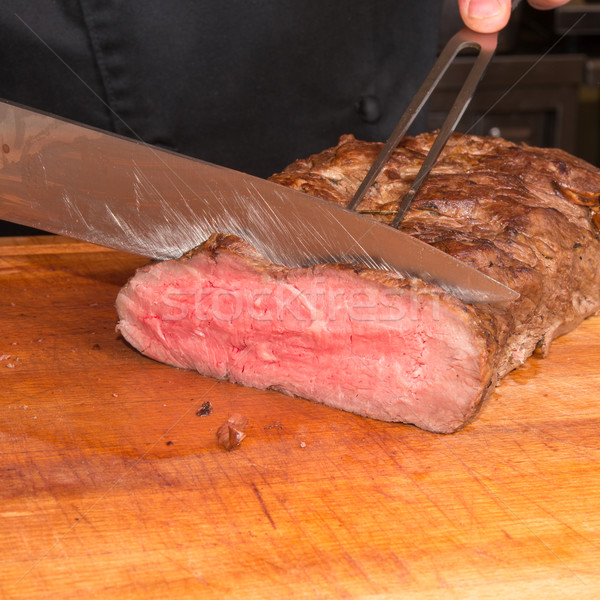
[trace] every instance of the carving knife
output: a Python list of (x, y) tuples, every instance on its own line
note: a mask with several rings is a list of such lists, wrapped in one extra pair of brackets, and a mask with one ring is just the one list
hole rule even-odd
[(176, 258), (203, 242), (213, 233), (231, 233), (246, 239), (270, 261), (292, 267), (329, 262), (359, 262), (371, 267), (388, 269), (430, 280), (468, 302), (489, 302), (515, 300), (518, 293), (448, 255), (391, 227), (320, 199), (253, 176), (218, 166), (14, 104), (0, 101), (0, 219), (156, 259)]

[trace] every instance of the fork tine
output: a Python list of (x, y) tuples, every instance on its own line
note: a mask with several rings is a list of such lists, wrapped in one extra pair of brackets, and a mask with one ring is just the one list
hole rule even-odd
[(354, 211), (383, 168), (396, 147), (427, 101), (458, 53), (467, 48), (474, 48), (480, 52), (441, 128), (420, 170), (411, 187), (405, 194), (391, 226), (398, 227), (412, 200), (440, 154), (448, 139), (456, 127), (467, 107), (478, 84), (495, 52), (498, 37), (497, 33), (479, 34), (465, 27), (452, 37), (446, 45), (385, 144), (347, 207)]
[[(450, 136), (455, 130), (470, 102), (477, 86), (482, 78), (494, 54), (497, 44), (497, 33), (492, 34), (481, 34), (487, 36), (479, 43), (480, 51), (460, 91), (424, 161), (411, 186), (402, 199), (395, 217), (391, 225), (397, 228), (402, 221), (412, 201), (418, 192), (421, 186), (433, 167)], [(463, 29), (456, 35), (462, 42), (460, 49), (472, 47), (473, 41), (472, 31)]]

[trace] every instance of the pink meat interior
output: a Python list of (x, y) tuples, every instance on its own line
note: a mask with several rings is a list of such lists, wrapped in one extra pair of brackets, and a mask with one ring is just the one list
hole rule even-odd
[(336, 269), (323, 266), (310, 269), (262, 270), (230, 251), (212, 255), (201, 251), (185, 261), (168, 261), (140, 269), (118, 296), (117, 309), (121, 319), (118, 327), (125, 339), (144, 354), (159, 361), (256, 388), (278, 390), (372, 418), (413, 423), (426, 429), (450, 431), (461, 425), (482, 394), (485, 353), (458, 308), (443, 301), (439, 295), (416, 293), (408, 287), (391, 287), (360, 277), (350, 269)]

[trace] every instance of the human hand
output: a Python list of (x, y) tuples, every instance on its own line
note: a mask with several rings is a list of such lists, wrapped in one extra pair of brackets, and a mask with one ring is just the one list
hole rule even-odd
[[(458, 0), (458, 4), (461, 16), (465, 24), (475, 31), (486, 33), (498, 31), (504, 27), (509, 21), (511, 10), (511, 0)], [(542, 10), (549, 10), (568, 3), (569, 0), (528, 0), (529, 4), (535, 8)]]

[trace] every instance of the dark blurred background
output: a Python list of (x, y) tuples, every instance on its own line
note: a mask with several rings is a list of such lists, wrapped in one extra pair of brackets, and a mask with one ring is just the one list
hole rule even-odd
[[(523, 1), (516, 10), (507, 28), (500, 34), (498, 51), (476, 93), (458, 129), (462, 131), (483, 135), (498, 135), (512, 141), (547, 147), (559, 147), (600, 167), (600, 0), (573, 0), (567, 5), (553, 11), (537, 11)], [(456, 95), (473, 59), (460, 56), (449, 71), (431, 100), (428, 127), (433, 130), (442, 124), (445, 109)], [(461, 24), (455, 0), (445, 0), (439, 45), (440, 49)]]
[[(483, 135), (497, 135), (513, 141), (546, 147), (559, 147), (600, 167), (600, 0), (572, 0), (567, 6), (548, 12), (534, 10), (523, 1), (516, 11), (509, 25), (500, 35), (499, 49), (459, 126), (459, 131)], [(429, 102), (427, 129), (434, 130), (440, 126), (468, 71), (474, 58), (460, 55), (448, 72)], [(455, 0), (445, 0), (439, 43), (440, 49), (462, 25)], [(0, 220), (0, 235), (29, 235), (41, 232)]]

